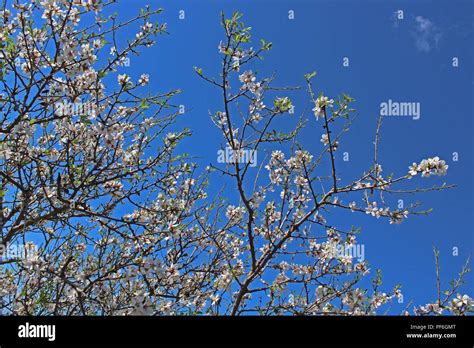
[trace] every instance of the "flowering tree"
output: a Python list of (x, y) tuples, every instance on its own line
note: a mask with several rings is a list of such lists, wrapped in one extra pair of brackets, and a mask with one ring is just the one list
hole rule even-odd
[[(116, 15), (104, 16), (103, 7), (112, 7), (115, 1), (81, 0), (33, 0), (26, 4), (4, 1), (0, 14), (0, 244), (8, 255), (9, 245), (23, 245), (25, 253), (0, 259), (0, 311), (4, 314), (53, 315), (196, 314), (372, 314), (384, 303), (402, 294), (398, 286), (387, 294), (380, 291), (381, 278), (377, 271), (371, 292), (357, 286), (360, 277), (370, 272), (367, 261), (353, 264), (353, 258), (343, 251), (356, 245), (357, 230), (344, 231), (330, 222), (331, 211), (337, 209), (370, 214), (397, 224), (410, 215), (424, 214), (417, 205), (401, 210), (392, 208), (385, 202), (384, 193), (413, 193), (450, 187), (396, 189), (412, 177), (447, 174), (447, 163), (435, 157), (414, 164), (398, 178), (383, 175), (377, 156), (380, 122), (377, 128), (373, 164), (360, 177), (349, 179), (339, 176), (334, 159), (343, 134), (349, 129), (352, 99), (345, 95), (336, 100), (315, 94), (311, 82), (315, 74), (305, 75), (314, 115), (322, 125), (322, 152), (315, 157), (296, 142), (303, 118), (288, 135), (273, 128), (274, 121), (292, 111), (291, 99), (277, 95), (285, 91), (271, 87), (272, 78), (258, 78), (247, 66), (272, 47), (264, 41), (258, 50), (249, 49), (250, 29), (243, 25), (237, 12), (231, 19), (222, 19), (226, 39), (218, 46), (222, 59), (222, 73), (215, 79), (196, 69), (199, 76), (218, 88), (223, 97), (222, 109), (211, 116), (234, 157), (230, 164), (213, 165), (201, 175), (189, 158), (178, 154), (176, 148), (190, 130), (170, 131), (178, 114), (169, 101), (178, 91), (148, 94), (149, 75), (133, 77), (119, 72), (121, 64), (142, 49), (153, 45), (156, 36), (166, 31), (166, 25), (153, 23), (160, 10), (143, 9), (138, 15), (120, 23)], [(417, 313), (441, 313), (446, 309), (461, 315), (473, 307), (469, 296), (456, 296), (467, 266), (451, 289), (434, 303), (417, 309)], [(221, 195), (235, 202), (225, 202), (219, 197), (208, 199), (205, 191), (210, 170), (230, 179), (239, 194), (234, 198), (233, 187), (221, 189)], [(254, 169), (251, 162), (240, 161), (246, 153), (270, 152), (266, 166)], [(321, 168), (326, 157), (330, 162), (328, 174)], [(138, 32), (130, 39), (124, 35), (133, 28)]]
[[(209, 260), (192, 265), (205, 247), (199, 245), (200, 236), (191, 225), (200, 209), (194, 205), (203, 198), (202, 181), (194, 176), (194, 167), (175, 153), (175, 147), (189, 130), (166, 134), (178, 114), (168, 103), (175, 91), (144, 96), (141, 90), (150, 80), (145, 73), (135, 80), (131, 76), (115, 73), (122, 63), (141, 48), (153, 45), (155, 36), (165, 31), (165, 25), (150, 22), (160, 11), (147, 8), (126, 22), (118, 23), (114, 15), (104, 19), (100, 9), (114, 4), (92, 0), (82, 1), (52, 1), (47, 0), (9, 6), (4, 2), (1, 14), (0, 45), (0, 111), (0, 193), (0, 244), (4, 246), (20, 244), (40, 246), (36, 251), (27, 247), (28, 257), (4, 257), (0, 280), (0, 307), (4, 313), (23, 314), (114, 314), (146, 311), (146, 303), (154, 301), (154, 296), (166, 299), (178, 299), (178, 293), (203, 288)], [(137, 29), (136, 36), (126, 41), (120, 38), (124, 29)]]
[[(358, 280), (369, 272), (368, 262), (361, 261), (354, 264), (351, 250), (355, 248), (358, 229), (341, 230), (330, 219), (332, 211), (341, 209), (385, 219), (394, 224), (399, 224), (410, 215), (427, 214), (415, 204), (404, 209), (392, 208), (385, 198), (386, 193), (405, 194), (446, 189), (449, 185), (427, 188), (399, 189), (405, 181), (433, 175), (445, 175), (449, 166), (437, 157), (429, 158), (413, 164), (398, 177), (384, 176), (377, 154), (382, 117), (376, 130), (373, 162), (366, 172), (355, 178), (343, 178), (338, 174), (335, 158), (339, 143), (350, 127), (353, 99), (345, 94), (335, 100), (314, 91), (312, 81), (316, 73), (305, 75), (315, 121), (321, 124), (321, 153), (314, 155), (303, 149), (296, 139), (303, 125), (301, 118), (291, 133), (282, 133), (272, 126), (277, 118), (285, 117), (294, 110), (290, 98), (279, 96), (283, 89), (271, 87), (272, 78), (258, 78), (249, 66), (271, 48), (271, 44), (262, 40), (260, 49), (250, 47), (250, 28), (240, 21), (241, 16), (237, 11), (231, 19), (221, 18), (226, 38), (217, 46), (222, 58), (222, 70), (218, 77), (206, 76), (200, 68), (196, 68), (197, 75), (218, 88), (222, 96), (222, 108), (211, 115), (214, 123), (222, 133), (225, 144), (234, 155), (225, 167), (213, 166), (214, 170), (233, 181), (238, 193), (235, 203), (224, 207), (227, 223), (212, 232), (226, 243), (220, 243), (219, 248), (225, 251), (228, 263), (218, 280), (221, 290), (218, 298), (224, 303), (225, 313), (236, 314), (336, 314), (359, 315), (375, 313), (380, 306), (401, 294), (399, 286), (386, 293), (379, 290), (382, 275), (377, 271), (371, 291), (357, 287)], [(459, 278), (442, 299), (439, 291), (436, 303), (415, 309), (416, 314), (443, 313), (447, 308), (457, 315), (471, 310), (472, 302), (468, 295), (460, 296), (450, 302), (468, 269), (466, 264)], [(257, 152), (269, 153), (268, 164), (252, 172), (253, 162), (242, 160)], [(329, 172), (322, 168), (328, 158)]]

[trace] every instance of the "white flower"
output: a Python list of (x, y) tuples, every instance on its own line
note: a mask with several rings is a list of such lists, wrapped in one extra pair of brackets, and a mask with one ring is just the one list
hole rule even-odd
[(361, 272), (363, 275), (367, 275), (370, 271), (367, 267), (366, 263), (365, 263), (360, 262), (356, 264), (354, 268), (356, 270), (354, 271)]
[(149, 82), (149, 75), (147, 74), (142, 74), (138, 82), (138, 83), (140, 86), (144, 86), (148, 84)]
[(153, 28), (153, 24), (149, 22), (146, 22), (141, 28), (141, 29), (143, 32), (147, 32), (149, 31)]
[(249, 107), (249, 110), (250, 114), (254, 114), (256, 111), (264, 109), (266, 105), (265, 105), (261, 99), (256, 99), (254, 100), (253, 100)]
[(236, 71), (238, 72), (240, 69), (240, 59), (238, 57), (234, 56), (233, 58), (232, 56), (232, 68)]
[(424, 305), (426, 306), (421, 306), (417, 309), (415, 309), (415, 313), (418, 314), (428, 314), (434, 312), (432, 313), (442, 314), (443, 310), (443, 308), (438, 305), (440, 304), (436, 303), (431, 303), (429, 304)]
[(300, 175), (299, 175), (294, 179), (294, 183), (299, 186), (306, 186), (308, 182), (308, 180), (304, 177)]
[(211, 305), (214, 305), (218, 304), (219, 300), (220, 300), (220, 296), (219, 295), (215, 295), (211, 294), (209, 297), (209, 298), (211, 301)]
[(314, 113), (317, 120), (319, 119), (319, 116), (323, 116), (324, 115), (323, 111), (326, 106), (332, 107), (334, 100), (332, 99), (329, 100), (328, 98), (322, 95), (318, 97), (315, 103), (315, 107), (312, 110)]
[(293, 306), (295, 303), (294, 295), (292, 294), (291, 293), (288, 297), (288, 304), (291, 306)]
[(9, 19), (11, 15), (11, 11), (7, 9), (3, 10), (5, 11), (0, 11), (0, 17), (3, 17), (4, 18), (4, 22), (7, 22)]
[(274, 162), (280, 162), (284, 160), (284, 156), (283, 152), (279, 150), (276, 150), (272, 152), (271, 157), (271, 161)]
[(99, 39), (97, 39), (93, 41), (93, 47), (97, 49), (99, 49), (103, 47), (103, 42)]
[(123, 86), (127, 85), (130, 81), (130, 76), (126, 74), (122, 74), (122, 75), (119, 74), (117, 79), (119, 84), (119, 85)]
[(409, 175), (412, 176), (416, 176), (418, 172), (418, 165), (415, 163), (413, 163), (412, 166), (409, 167)]
[(448, 167), (449, 167), (444, 160), (440, 160), (436, 155), (436, 157), (425, 159), (420, 162), (420, 164), (413, 163), (413, 165), (409, 167), (409, 175), (413, 176), (420, 172), (421, 172), (422, 177), (428, 177), (431, 175), (435, 175), (442, 176), (446, 175)]
[(164, 141), (167, 146), (171, 145), (172, 144), (178, 139), (178, 135), (175, 133), (171, 133), (171, 132), (167, 134)]
[(256, 82), (248, 85), (249, 90), (250, 92), (258, 97), (261, 97), (263, 91), (263, 87), (261, 82)]
[(255, 83), (256, 78), (252, 71), (251, 70), (247, 70), (249, 71), (246, 71), (242, 74), (239, 77), (240, 82), (243, 83), (243, 88), (247, 87), (253, 83), (254, 81)]
[(252, 121), (256, 123), (259, 123), (257, 122), (261, 121), (262, 117), (260, 113), (257, 112), (253, 114), (251, 118)]
[(387, 215), (388, 211), (388, 208), (379, 208), (378, 209), (376, 201), (371, 204), (369, 203), (367, 208), (366, 209), (366, 214), (369, 214), (377, 218)]
[(226, 51), (224, 43), (221, 41), (218, 46), (218, 49), (219, 53), (225, 53)]
[(30, 63), (26, 62), (24, 62), (23, 64), (22, 62), (21, 68), (24, 73), (28, 73), (32, 71), (32, 68)]
[(329, 143), (329, 138), (327, 134), (325, 132), (324, 134), (322, 134), (320, 142), (321, 141), (324, 145), (328, 145)]
[(473, 306), (474, 302), (472, 300), (467, 294), (463, 295), (458, 294), (457, 297), (452, 300), (453, 306), (457, 308), (464, 307), (465, 307), (469, 309)]
[(148, 296), (144, 293), (138, 293), (132, 298), (130, 303), (133, 307), (133, 311), (129, 314), (136, 315), (151, 315), (153, 312), (153, 304), (149, 296)]
[(245, 212), (245, 209), (241, 207), (236, 207), (232, 205), (229, 205), (226, 211), (226, 216), (232, 223), (236, 223), (238, 222), (242, 219)]

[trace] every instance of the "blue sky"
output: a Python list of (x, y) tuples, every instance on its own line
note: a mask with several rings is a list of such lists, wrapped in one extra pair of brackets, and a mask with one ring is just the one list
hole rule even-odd
[[(435, 300), (436, 292), (432, 244), (440, 250), (441, 277), (445, 285), (460, 271), (462, 265), (473, 249), (473, 184), (472, 180), (473, 160), (472, 124), (473, 110), (473, 2), (456, 0), (442, 1), (282, 1), (193, 1), (175, 0), (150, 2), (152, 6), (164, 8), (164, 12), (158, 18), (168, 24), (169, 35), (160, 38), (156, 46), (131, 59), (131, 66), (120, 68), (135, 77), (146, 71), (152, 76), (150, 88), (160, 90), (179, 88), (183, 92), (175, 98), (175, 103), (185, 105), (187, 111), (176, 127), (189, 127), (194, 133), (181, 149), (196, 157), (201, 166), (216, 162), (216, 153), (222, 144), (221, 136), (209, 119), (208, 111), (222, 110), (219, 91), (200, 80), (193, 71), (193, 66), (202, 67), (205, 73), (216, 74), (221, 65), (216, 47), (223, 36), (218, 15), (222, 9), (229, 15), (236, 9), (244, 14), (244, 22), (251, 26), (256, 48), (260, 38), (273, 42), (273, 48), (264, 61), (252, 68), (259, 71), (259, 77), (276, 73), (275, 84), (281, 86), (304, 86), (303, 74), (314, 70), (319, 73), (313, 83), (316, 91), (334, 97), (344, 92), (356, 99), (357, 118), (350, 133), (341, 143), (339, 153), (350, 152), (350, 162), (337, 161), (341, 175), (348, 179), (369, 168), (372, 160), (372, 143), (381, 103), (390, 99), (402, 102), (420, 102), (421, 114), (419, 121), (404, 117), (392, 117), (384, 120), (380, 157), (386, 173), (404, 174), (412, 162), (437, 155), (448, 162), (448, 176), (425, 179), (413, 179), (413, 184), (429, 186), (446, 182), (456, 184), (457, 188), (447, 191), (405, 197), (406, 205), (420, 199), (425, 207), (434, 209), (430, 216), (410, 217), (401, 225), (393, 225), (362, 215), (341, 215), (339, 226), (362, 226), (362, 233), (358, 240), (365, 245), (365, 254), (372, 268), (382, 268), (386, 290), (401, 282), (405, 298), (404, 305), (394, 304), (393, 313), (399, 313), (411, 298), (419, 305)], [(318, 154), (320, 150), (321, 123), (316, 123), (311, 113), (307, 113), (308, 125), (301, 135), (300, 144)], [(115, 9), (121, 18), (129, 17), (148, 1), (121, 1)], [(308, 96), (302, 91), (291, 95), (297, 115), (308, 106)], [(473, 276), (469, 275), (464, 291), (473, 296)], [(403, 10), (404, 20), (395, 19), (396, 10)], [(294, 120), (280, 123), (287, 131)], [(294, 10), (295, 20), (288, 20), (288, 10)], [(459, 247), (459, 256), (452, 256), (452, 247)], [(459, 67), (452, 67), (453, 56), (459, 59)], [(343, 57), (349, 58), (350, 67), (343, 67)], [(178, 18), (179, 10), (185, 10), (185, 20)], [(459, 153), (459, 162), (452, 161), (453, 152)], [(214, 176), (214, 185), (219, 186), (219, 176)]]

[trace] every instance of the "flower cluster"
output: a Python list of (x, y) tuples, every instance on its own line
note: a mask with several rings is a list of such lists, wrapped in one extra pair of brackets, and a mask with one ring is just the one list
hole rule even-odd
[(377, 218), (379, 218), (382, 216), (387, 216), (389, 212), (389, 208), (386, 207), (386, 208), (377, 207), (377, 202), (372, 202), (371, 204), (370, 202), (366, 208), (366, 214), (369, 214)]
[(315, 107), (311, 110), (313, 111), (316, 118), (318, 120), (320, 116), (324, 116), (324, 111), (327, 106), (332, 107), (334, 100), (322, 95), (321, 95), (316, 99), (315, 103)]
[[(320, 140), (326, 146), (330, 144), (329, 137), (327, 133), (323, 133)], [(332, 151), (336, 151), (339, 145), (339, 142), (337, 141), (333, 141), (331, 145)]]
[(442, 176), (446, 175), (448, 167), (449, 167), (444, 160), (440, 160), (440, 158), (436, 156), (436, 157), (426, 159), (422, 160), (419, 164), (413, 163), (409, 168), (409, 176), (415, 176), (420, 172), (422, 177), (428, 177), (431, 175), (435, 175)]
[(249, 70), (240, 75), (239, 79), (242, 84), (241, 90), (247, 90), (254, 96), (251, 99), (249, 107), (249, 112), (251, 116), (251, 120), (255, 122), (259, 122), (262, 118), (260, 111), (264, 109), (266, 106), (263, 101), (263, 82), (256, 82), (256, 78), (253, 72)]
[(127, 86), (131, 81), (131, 79), (129, 75), (125, 74), (119, 74), (117, 77), (118, 84), (121, 86)]
[(243, 85), (241, 88), (241, 89), (245, 89), (250, 88), (253, 86), (256, 79), (255, 75), (254, 74), (251, 70), (247, 71), (246, 71), (238, 77), (240, 81)]
[(229, 222), (235, 224), (241, 221), (245, 213), (245, 209), (242, 207), (236, 207), (233, 205), (229, 205), (227, 208), (226, 213), (226, 217), (231, 221)]
[(462, 314), (469, 311), (472, 311), (474, 306), (474, 302), (472, 298), (466, 294), (462, 295), (461, 294), (457, 294), (456, 298), (452, 299), (449, 309), (455, 314)]

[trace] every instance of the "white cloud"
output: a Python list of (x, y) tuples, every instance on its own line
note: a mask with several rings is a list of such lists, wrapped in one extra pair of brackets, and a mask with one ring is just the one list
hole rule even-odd
[(415, 40), (415, 45), (417, 49), (423, 52), (430, 52), (434, 47), (438, 47), (438, 44), (441, 38), (441, 33), (432, 21), (428, 19), (418, 15), (415, 19), (415, 30), (414, 34)]

